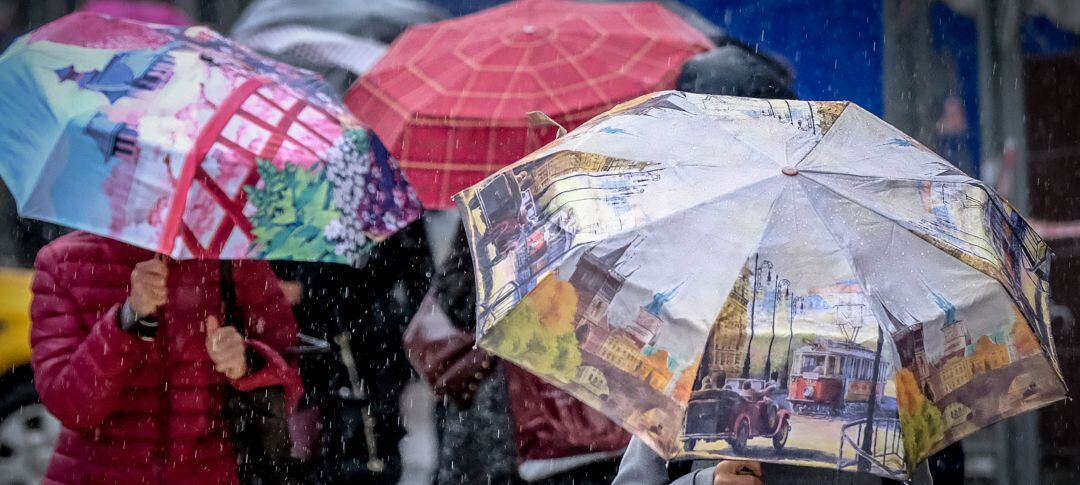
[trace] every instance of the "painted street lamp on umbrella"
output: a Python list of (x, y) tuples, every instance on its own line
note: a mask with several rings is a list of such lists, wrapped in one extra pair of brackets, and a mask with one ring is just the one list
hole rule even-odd
[(759, 257), (756, 253), (754, 257), (755, 265), (753, 274), (754, 282), (751, 292), (750, 315), (749, 324), (750, 332), (741, 377), (746, 378), (750, 377), (750, 362), (752, 344), (755, 333), (756, 298), (759, 290), (761, 272), (766, 270), (766, 285), (770, 284), (772, 280), (771, 276), (772, 262), (767, 260), (759, 262)]
[(786, 296), (790, 282), (788, 279), (778, 279), (775, 285), (773, 295), (773, 306), (771, 328), (771, 334), (764, 368), (763, 379), (767, 381), (770, 380), (772, 369), (771, 355), (775, 338), (775, 332), (776, 316), (779, 306), (779, 302), (782, 288)]
[(784, 378), (785, 387), (790, 381), (790, 370), (792, 357), (791, 350), (794, 332), (793, 331), (793, 322), (795, 314), (805, 311), (805, 301), (806, 297), (789, 295), (789, 290), (785, 290), (785, 296), (788, 300), (789, 304), (789, 332), (787, 349), (785, 361)]

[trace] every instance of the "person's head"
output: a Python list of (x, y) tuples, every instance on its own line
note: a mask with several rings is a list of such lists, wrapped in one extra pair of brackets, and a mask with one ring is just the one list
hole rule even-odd
[(750, 381), (748, 380), (743, 382), (743, 389), (746, 390), (750, 390), (752, 389), (752, 385)]
[(797, 99), (792, 87), (793, 76), (789, 68), (780, 60), (758, 51), (736, 40), (727, 38), (714, 49), (694, 56), (685, 62), (676, 83), (676, 90), (694, 93), (780, 99)]
[(774, 381), (778, 380), (779, 375), (777, 370), (770, 373), (770, 379)]

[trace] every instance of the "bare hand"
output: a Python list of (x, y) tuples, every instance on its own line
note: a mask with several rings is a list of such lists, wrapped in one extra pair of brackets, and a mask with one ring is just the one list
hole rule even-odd
[(206, 321), (207, 336), (206, 345), (208, 353), (217, 370), (230, 379), (238, 379), (247, 374), (246, 347), (244, 339), (234, 327), (228, 326), (222, 327), (215, 316), (209, 316)]
[(293, 281), (280, 281), (279, 286), (285, 296), (286, 301), (292, 306), (299, 304), (303, 295), (303, 287), (299, 282)]
[(750, 461), (724, 460), (718, 464), (714, 470), (713, 485), (762, 485), (765, 483), (761, 479), (762, 472), (760, 462)]
[(129, 305), (139, 317), (146, 317), (152, 315), (167, 302), (167, 284), (168, 268), (163, 258), (157, 257), (136, 264), (131, 276), (131, 285), (129, 297)]

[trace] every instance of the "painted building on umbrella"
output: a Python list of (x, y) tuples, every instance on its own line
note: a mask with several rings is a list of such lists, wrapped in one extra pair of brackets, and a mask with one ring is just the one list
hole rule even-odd
[(749, 301), (748, 295), (749, 287), (750, 269), (744, 266), (734, 284), (732, 289), (713, 324), (707, 350), (709, 356), (711, 379), (715, 382), (720, 371), (729, 376), (737, 376), (741, 371), (744, 342), (748, 325), (747, 313)]
[(1010, 349), (1011, 346), (1003, 332), (991, 335), (983, 335), (967, 348), (968, 359), (972, 366), (972, 373), (981, 374), (1004, 367), (1014, 360), (1012, 356), (1014, 352)]
[(655, 390), (659, 392), (664, 393), (672, 382), (674, 374), (670, 367), (669, 353), (665, 350), (659, 349), (649, 355), (639, 359), (639, 361), (634, 372), (635, 375)]
[(578, 294), (579, 302), (574, 318), (575, 326), (579, 332), (578, 339), (584, 341), (588, 338), (580, 333), (594, 326), (607, 326), (606, 313), (608, 307), (631, 273), (624, 274), (620, 272), (623, 257), (636, 241), (632, 241), (605, 254), (597, 254), (595, 248), (588, 251), (582, 256), (569, 281)]
[(926, 327), (922, 325), (907, 328), (896, 334), (894, 338), (902, 364), (913, 371), (923, 394), (932, 399), (938, 399), (958, 391), (966, 386), (977, 376), (1002, 368), (1038, 352), (1038, 341), (1017, 309), (1016, 320), (1010, 331), (1001, 331), (976, 337), (973, 342), (963, 321), (957, 319), (951, 305), (936, 297), (945, 314), (945, 321), (941, 327), (945, 352), (937, 362), (930, 361), (925, 354), (923, 331)]
[[(639, 241), (635, 240), (606, 253), (598, 253), (595, 248), (588, 251), (582, 256), (569, 281), (578, 294), (579, 300), (574, 319), (576, 333), (582, 352), (593, 355), (615, 368), (647, 383), (653, 389), (661, 393), (671, 392), (676, 376), (673, 361), (666, 350), (652, 347), (663, 324), (661, 315), (665, 303), (675, 297), (681, 285), (677, 285), (667, 290), (654, 293), (648, 303), (641, 306), (635, 318), (625, 326), (612, 325), (607, 316), (608, 308), (633, 271), (624, 274), (621, 269), (625, 265), (624, 256)], [(590, 376), (579, 376), (579, 381)]]
[(578, 367), (575, 378), (575, 382), (579, 383), (593, 394), (603, 399), (610, 395), (610, 390), (605, 375), (597, 368), (593, 366), (582, 365)]
[(573, 152), (561, 152), (542, 157), (514, 171), (530, 173), (537, 191), (542, 190), (558, 180), (572, 174), (578, 173), (629, 172), (639, 172), (649, 165), (648, 163), (615, 158), (597, 154), (589, 154)]
[(668, 290), (654, 293), (652, 299), (647, 305), (640, 307), (637, 315), (634, 319), (625, 329), (642, 347), (653, 345), (663, 324), (660, 314), (665, 304), (673, 298), (679, 289), (680, 285)]
[(138, 132), (125, 122), (117, 122), (110, 120), (106, 114), (99, 112), (93, 115), (84, 130), (95, 142), (107, 162), (114, 157), (126, 162), (133, 162), (138, 159), (138, 147), (137, 142)]
[(973, 376), (972, 369), (970, 362), (962, 356), (952, 356), (947, 359), (939, 372), (940, 380), (940, 395), (947, 395), (966, 385), (970, 381)]
[(635, 374), (643, 358), (641, 350), (630, 336), (622, 332), (616, 330), (607, 334), (607, 337), (600, 345), (599, 351), (595, 354), (608, 363), (618, 369), (630, 374)]
[(70, 81), (77, 83), (80, 88), (99, 92), (108, 98), (109, 102), (113, 103), (122, 98), (136, 95), (141, 91), (155, 91), (165, 85), (172, 77), (175, 64), (175, 60), (168, 52), (173, 46), (165, 46), (159, 49), (123, 52), (117, 54), (100, 70), (96, 69), (80, 73), (72, 66), (55, 71), (61, 82)]

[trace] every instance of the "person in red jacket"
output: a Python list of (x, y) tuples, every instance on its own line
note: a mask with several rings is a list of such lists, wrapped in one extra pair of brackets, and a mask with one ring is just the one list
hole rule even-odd
[[(238, 483), (236, 459), (230, 439), (231, 425), (224, 413), (229, 386), (242, 392), (265, 386), (284, 386), (287, 404), (294, 405), (301, 392), (298, 372), (283, 359), (280, 351), (296, 341), (296, 322), (266, 262), (242, 261), (231, 262), (237, 302), (245, 317), (245, 337), (231, 327), (221, 326), (223, 308), (219, 287), (220, 261), (174, 261), (124, 243), (76, 231), (45, 246), (37, 255), (33, 285), (31, 345), (35, 383), (44, 404), (64, 425), (45, 478), (45, 484), (171, 484), (230, 485)], [(255, 361), (262, 362), (259, 369), (247, 365)], [(262, 358), (247, 359), (253, 353)]]

